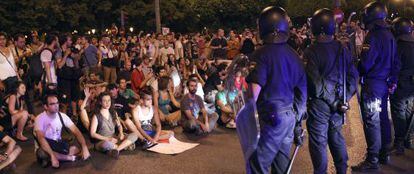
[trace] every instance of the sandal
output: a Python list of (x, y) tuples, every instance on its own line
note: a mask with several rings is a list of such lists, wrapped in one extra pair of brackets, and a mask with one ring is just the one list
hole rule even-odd
[(233, 122), (235, 121), (231, 121), (226, 124), (226, 128), (232, 129), (236, 129), (236, 123)]

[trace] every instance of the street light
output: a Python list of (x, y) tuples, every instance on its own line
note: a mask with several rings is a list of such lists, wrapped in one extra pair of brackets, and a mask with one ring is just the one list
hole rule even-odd
[(96, 30), (94, 29), (91, 30), (92, 34), (95, 34)]
[(133, 32), (134, 28), (132, 27), (129, 28), (129, 29), (131, 33)]

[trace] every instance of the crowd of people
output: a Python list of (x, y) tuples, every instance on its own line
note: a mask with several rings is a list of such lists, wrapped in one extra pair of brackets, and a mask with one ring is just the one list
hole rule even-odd
[[(174, 135), (171, 129), (181, 125), (183, 132), (199, 136), (209, 134), (218, 126), (230, 129), (236, 129), (236, 116), (247, 100), (249, 84), (246, 79), (252, 70), (258, 84), (260, 79), (258, 72), (254, 52), (264, 44), (258, 31), (247, 29), (240, 32), (233, 30), (225, 32), (222, 28), (213, 33), (203, 32), (199, 33), (181, 34), (172, 32), (163, 34), (157, 33), (139, 34), (119, 32), (114, 25), (111, 32), (100, 35), (73, 35), (66, 33), (51, 32), (40, 35), (36, 31), (32, 31), (30, 37), (19, 33), (10, 38), (6, 33), (0, 33), (0, 79), (1, 99), (0, 138), (7, 146), (6, 151), (0, 155), (0, 169), (13, 162), (22, 150), (15, 142), (29, 141), (28, 134), (33, 134), (36, 157), (41, 166), (58, 168), (61, 161), (87, 160), (90, 156), (87, 140), (91, 142), (95, 150), (106, 153), (111, 157), (118, 158), (122, 150), (134, 150), (138, 146), (147, 149)], [(360, 57), (366, 35), (359, 22), (350, 20), (339, 25), (334, 38), (350, 51), (353, 59), (356, 63)], [(290, 27), (290, 37), (286, 41), (306, 65), (310, 57), (309, 48), (316, 39), (310, 24), (305, 24), (300, 28)], [(260, 86), (265, 86), (266, 81), (261, 82)], [(78, 141), (77, 147), (71, 142)], [(43, 109), (39, 114), (38, 108)]]
[[(212, 34), (204, 33), (180, 34), (176, 33), (158, 34), (124, 34), (116, 31), (98, 35), (74, 35), (67, 33), (50, 32), (39, 35), (36, 31), (32, 31), (30, 37), (19, 33), (11, 37), (5, 33), (0, 33), (0, 42), (1, 60), (0, 64), (2, 117), (0, 123), (2, 132), (6, 138), (2, 141), (12, 142), (12, 145), (5, 154), (17, 155), (20, 151), (14, 140), (25, 142), (29, 140), (29, 130), (33, 129), (37, 159), (42, 166), (59, 167), (59, 161), (75, 161), (80, 157), (86, 160), (90, 155), (84, 136), (93, 144), (95, 149), (117, 158), (121, 150), (133, 150), (138, 145), (145, 149), (156, 145), (158, 141), (168, 138), (174, 134), (169, 129), (179, 126), (183, 127), (184, 132), (202, 135), (210, 133), (217, 125), (232, 129), (236, 128), (235, 120), (237, 112), (243, 105), (247, 85), (245, 78), (249, 71), (248, 56), (259, 46), (255, 31), (247, 29), (239, 34), (232, 30), (226, 35), (223, 28)], [(77, 139), (81, 147), (74, 147), (62, 134), (73, 134), (71, 141)], [(40, 101), (43, 107), (38, 107)], [(39, 113), (39, 109), (45, 110)]]

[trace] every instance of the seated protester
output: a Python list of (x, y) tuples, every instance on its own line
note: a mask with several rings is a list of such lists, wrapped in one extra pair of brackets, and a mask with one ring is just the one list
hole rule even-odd
[[(195, 74), (193, 74), (189, 76), (190, 80), (191, 78), (194, 79), (198, 80), (197, 86), (196, 95), (200, 96), (203, 100), (204, 102), (204, 97), (203, 84), (199, 81), (201, 81), (199, 76)], [(184, 94), (190, 93), (189, 92), (187, 85), (186, 87), (185, 85)]]
[[(36, 154), (38, 162), (43, 166), (41, 167), (47, 167), (51, 163), (53, 168), (59, 168), (59, 161), (75, 161), (77, 158), (77, 156), (81, 156), (83, 160), (89, 159), (90, 155), (86, 142), (83, 136), (79, 130), (69, 117), (66, 114), (59, 112), (59, 106), (58, 95), (51, 93), (46, 93), (46, 94), (43, 100), (44, 111), (36, 117), (34, 129), (35, 145)], [(77, 140), (81, 147), (80, 149), (77, 147), (62, 139), (61, 133), (63, 128), (66, 131), (70, 130), (70, 131), (74, 136)]]
[[(150, 88), (145, 88), (140, 92), (141, 99), (140, 104), (133, 108), (132, 113), (133, 120), (137, 128), (142, 135), (150, 142), (155, 145), (160, 139), (168, 139), (174, 134), (172, 131), (168, 131), (162, 130), (161, 125), (160, 119), (157, 111), (154, 109), (152, 99), (152, 92)], [(155, 129), (153, 126), (155, 123)]]
[(166, 122), (172, 126), (176, 126), (179, 120), (180, 120), (181, 114), (178, 108), (180, 108), (180, 104), (176, 99), (174, 95), (174, 88), (171, 79), (168, 77), (160, 77), (158, 81), (159, 81), (158, 86), (158, 91), (155, 91), (155, 93), (154, 97), (156, 101), (158, 107), (154, 108), (158, 108), (159, 118), (162, 122)]
[[(120, 151), (130, 147), (134, 148), (135, 144), (134, 144), (138, 137), (135, 133), (128, 134), (124, 134), (117, 112), (113, 108), (111, 101), (111, 97), (110, 93), (105, 92), (100, 94), (98, 98), (98, 106), (96, 107), (95, 116), (94, 114), (91, 121), (90, 134), (94, 142), (94, 146), (97, 150), (102, 152), (106, 152), (112, 157), (118, 159)], [(117, 128), (118, 135), (115, 134)]]
[(131, 87), (134, 92), (138, 94), (139, 94), (139, 90), (145, 87), (148, 81), (153, 77), (153, 73), (151, 72), (147, 73), (149, 74), (144, 75), (143, 68), (143, 64), (141, 59), (137, 59), (135, 62), (135, 67), (133, 71), (132, 70), (131, 81)]
[(6, 149), (4, 153), (0, 154), (0, 171), (14, 162), (17, 157), (18, 157), (22, 150), (11, 137), (10, 137), (3, 132), (0, 132), (0, 140), (2, 144), (7, 144)]
[(220, 84), (222, 85), (218, 85), (218, 92), (216, 95), (215, 103), (216, 109), (217, 114), (219, 115), (218, 124), (225, 127), (234, 129), (236, 126), (235, 122), (236, 114), (232, 105), (236, 98), (238, 94), (237, 90), (227, 90), (225, 87), (224, 83)]
[(95, 108), (97, 104), (97, 97), (101, 94), (99, 93), (105, 92), (98, 89), (98, 88), (87, 85), (86, 86), (84, 89), (84, 98), (85, 99), (81, 100), (80, 111), (80, 116), (81, 122), (85, 129), (89, 131), (90, 125), (90, 117), (94, 111), (93, 110), (92, 108)]
[(119, 94), (119, 89), (116, 84), (109, 84), (107, 88), (110, 93), (111, 97), (113, 100), (113, 106), (119, 117), (123, 120), (127, 119), (126, 118), (126, 114), (130, 111), (130, 108), (128, 104), (128, 100), (126, 98)]
[(131, 80), (131, 74), (132, 76), (131, 70), (132, 66), (131, 65), (131, 60), (129, 60), (125, 62), (124, 66), (122, 66), (120, 71), (118, 73), (118, 80), (124, 79), (128, 82), (132, 81)]
[(206, 94), (205, 99), (207, 103), (214, 103), (216, 93), (218, 92), (217, 89), (217, 85), (220, 85), (220, 82), (225, 79), (226, 75), (226, 71), (227, 65), (224, 63), (222, 63), (218, 65), (216, 72), (209, 76), (204, 86), (204, 93)]
[(17, 124), (17, 131), (15, 136), (17, 140), (22, 141), (26, 141), (29, 139), (23, 135), (23, 131), (27, 121), (29, 117), (29, 115), (28, 111), (24, 109), (25, 102), (24, 101), (24, 96), (26, 92), (26, 87), (24, 83), (20, 81), (15, 85), (14, 85), (9, 96), (5, 98), (4, 106), (5, 104), (4, 110), (6, 115), (2, 118), (0, 120), (0, 124), (4, 129), (5, 127), (5, 131), (9, 131), (13, 132), (12, 130)]
[(138, 99), (139, 99), (139, 97), (137, 93), (136, 93), (132, 90), (128, 88), (127, 87), (127, 80), (123, 78), (120, 78), (119, 81), (119, 92), (118, 90), (119, 95), (123, 96), (124, 98), (128, 100), (133, 98)]
[[(218, 117), (216, 113), (208, 114), (205, 108), (203, 101), (200, 96), (196, 95), (196, 90), (198, 81), (194, 79), (188, 79), (187, 85), (189, 89), (189, 93), (184, 96), (181, 101), (181, 111), (183, 115), (182, 119), (182, 125), (185, 132), (194, 133), (198, 135), (211, 132), (214, 128), (217, 121)], [(200, 118), (200, 112), (203, 115)]]

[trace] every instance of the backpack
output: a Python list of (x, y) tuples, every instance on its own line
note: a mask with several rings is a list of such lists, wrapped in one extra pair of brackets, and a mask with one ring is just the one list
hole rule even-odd
[(43, 51), (46, 50), (47, 50), (53, 53), (51, 49), (46, 48), (44, 49), (38, 53), (34, 54), (29, 60), (29, 68), (28, 73), (31, 79), (38, 79), (40, 81), (41, 78), (44, 73), (44, 69), (42, 64), (40, 56)]

